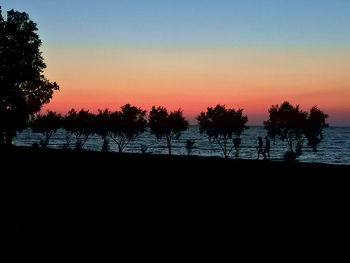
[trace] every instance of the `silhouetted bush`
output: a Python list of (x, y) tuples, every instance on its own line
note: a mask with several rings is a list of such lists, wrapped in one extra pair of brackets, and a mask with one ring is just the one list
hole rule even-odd
[(83, 109), (78, 112), (74, 109), (73, 109), (68, 112), (68, 114), (63, 119), (63, 128), (69, 133), (67, 134), (72, 134), (74, 135), (76, 140), (75, 147), (78, 150), (83, 148), (90, 135), (92, 135), (95, 133), (95, 129), (93, 121), (94, 121), (94, 114), (88, 112), (90, 111), (86, 111)]
[(129, 104), (125, 104), (127, 105), (122, 106), (120, 111), (111, 112), (107, 109), (103, 111), (99, 110), (99, 112), (96, 116), (94, 122), (95, 132), (103, 138), (108, 136), (117, 144), (119, 152), (122, 152), (129, 143), (134, 140), (144, 132), (147, 126), (146, 111), (136, 107)]
[(102, 152), (109, 152), (109, 142), (107, 138), (106, 137), (103, 139)]
[(149, 115), (149, 126), (152, 132), (156, 137), (159, 140), (165, 137), (167, 142), (168, 152), (171, 156), (171, 143), (174, 138), (176, 140), (180, 138), (182, 132), (189, 128), (188, 127), (189, 123), (184, 118), (180, 109), (169, 114), (167, 111), (167, 109), (161, 106), (157, 108), (154, 105)]
[[(248, 120), (248, 116), (243, 116), (243, 109), (236, 110), (232, 109), (226, 109), (224, 105), (218, 105), (214, 108), (210, 107), (207, 108), (207, 112), (201, 112), (197, 117), (198, 123), (200, 127), (200, 132), (206, 134), (209, 138), (209, 142), (213, 138), (214, 140), (220, 147), (223, 152), (225, 158), (229, 157), (233, 149), (237, 150), (236, 151), (235, 157), (238, 158), (239, 152), (239, 147), (241, 143), (241, 140), (238, 140), (242, 132), (247, 128), (246, 124)], [(236, 140), (232, 138), (234, 134), (237, 137)], [(232, 144), (228, 143), (232, 139)]]
[(54, 90), (58, 90), (59, 86), (55, 82), (51, 83), (44, 77), (43, 72), (46, 65), (40, 51), (40, 47), (42, 43), (37, 33), (38, 29), (36, 23), (30, 20), (28, 14), (11, 10), (7, 12), (7, 19), (3, 19), (0, 6), (0, 107), (0, 147), (5, 143), (10, 145), (17, 130), (21, 130), (27, 127), (29, 116), (40, 111), (42, 105), (48, 103), (52, 97)]
[(315, 152), (317, 150), (317, 146), (322, 139), (322, 129), (328, 127), (325, 120), (328, 116), (321, 111), (315, 106), (310, 111), (310, 113), (300, 110), (298, 105), (294, 107), (288, 102), (284, 102), (280, 105), (272, 106), (269, 110), (269, 120), (265, 121), (264, 125), (267, 132), (268, 136), (274, 139), (277, 137), (283, 141), (287, 141), (288, 147), (288, 151), (284, 157), (286, 161), (295, 161), (302, 153), (305, 137), (308, 141), (308, 146), (312, 147)]
[(192, 151), (194, 147), (195, 141), (188, 139), (186, 142), (186, 147), (185, 147), (187, 151), (187, 154), (190, 155), (191, 155)]
[(33, 132), (36, 133), (40, 133), (44, 135), (45, 139), (46, 140), (42, 141), (41, 146), (45, 148), (47, 146), (52, 135), (54, 133), (60, 128), (62, 127), (62, 116), (52, 111), (48, 111), (46, 115), (40, 115), (40, 114), (34, 117), (32, 121), (30, 122), (30, 126)]

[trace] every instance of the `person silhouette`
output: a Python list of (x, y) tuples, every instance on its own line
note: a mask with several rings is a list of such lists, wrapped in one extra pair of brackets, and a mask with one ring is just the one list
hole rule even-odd
[(261, 137), (259, 135), (258, 137), (258, 147), (257, 145), (258, 154), (257, 161), (260, 157), (260, 154), (264, 155), (263, 148), (263, 142)]
[[(265, 147), (263, 155), (264, 153), (264, 159), (266, 159), (270, 160), (270, 141), (266, 135), (265, 140)], [(267, 155), (267, 159), (266, 157)]]

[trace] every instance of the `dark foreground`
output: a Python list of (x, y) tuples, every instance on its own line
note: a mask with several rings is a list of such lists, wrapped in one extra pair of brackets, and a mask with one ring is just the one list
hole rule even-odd
[(73, 247), (75, 243), (112, 238), (124, 245), (138, 243), (146, 245), (154, 239), (158, 240), (160, 246), (171, 240), (181, 239), (182, 244), (188, 245), (196, 239), (214, 238), (216, 234), (239, 235), (243, 243), (250, 235), (260, 233), (264, 235), (275, 228), (288, 227), (287, 231), (291, 235), (301, 227), (317, 228), (323, 219), (347, 213), (347, 209), (340, 209), (342, 203), (349, 199), (348, 189), (349, 185), (350, 166), (299, 163), (291, 165), (278, 162), (247, 160), (227, 160), (220, 158), (107, 153), (69, 151), (20, 147), (14, 147), (2, 151), (1, 164), (1, 175), (6, 217), (8, 221), (4, 226), (11, 237), (9, 242), (26, 246), (38, 238), (51, 244), (60, 240)]

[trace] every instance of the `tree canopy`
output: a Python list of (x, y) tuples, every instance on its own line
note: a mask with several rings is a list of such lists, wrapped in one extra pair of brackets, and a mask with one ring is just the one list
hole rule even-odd
[(69, 134), (73, 134), (75, 136), (76, 140), (76, 149), (82, 149), (87, 141), (90, 135), (92, 135), (95, 133), (94, 120), (94, 114), (90, 113), (89, 110), (87, 110), (81, 109), (78, 113), (75, 109), (71, 109), (68, 113), (69, 114), (65, 116), (63, 120), (63, 127)]
[(289, 150), (287, 155), (294, 161), (301, 153), (305, 139), (308, 139), (308, 145), (313, 148), (314, 151), (317, 151), (317, 146), (323, 138), (322, 133), (323, 128), (329, 127), (326, 121), (328, 115), (324, 113), (315, 106), (311, 109), (309, 113), (300, 109), (299, 105), (294, 106), (286, 101), (279, 105), (273, 105), (269, 110), (269, 119), (263, 123), (267, 131), (267, 135), (273, 139), (277, 137), (283, 141), (287, 141)]
[(146, 115), (146, 111), (140, 108), (127, 104), (122, 106), (120, 111), (111, 112), (107, 109), (103, 111), (99, 109), (99, 113), (96, 115), (95, 120), (96, 133), (104, 138), (108, 135), (118, 146), (118, 151), (122, 152), (129, 143), (134, 140), (146, 130), (147, 124)]
[[(216, 107), (208, 107), (206, 112), (201, 112), (197, 117), (198, 123), (200, 127), (200, 132), (206, 134), (209, 138), (209, 140), (213, 139), (220, 147), (223, 152), (225, 158), (228, 158), (233, 149), (237, 150), (236, 151), (236, 157), (238, 157), (239, 147), (241, 143), (241, 139), (239, 138), (242, 132), (247, 128), (246, 124), (248, 120), (248, 117), (243, 115), (243, 109), (238, 109), (237, 111), (234, 109), (226, 109), (225, 105), (218, 104)], [(230, 140), (232, 140), (232, 144), (228, 145)], [(237, 138), (233, 139), (234, 134)]]
[(37, 33), (38, 29), (36, 23), (29, 19), (29, 15), (24, 12), (19, 12), (12, 10), (8, 11), (6, 20), (2, 15), (0, 6), (0, 115), (1, 119), (0, 134), (0, 144), (4, 144), (4, 135), (6, 135), (7, 143), (11, 142), (16, 129), (20, 129), (26, 127), (29, 116), (39, 111), (44, 103), (48, 103), (52, 97), (54, 91), (60, 89), (56, 82), (51, 82), (44, 77), (43, 72), (46, 67), (40, 48), (42, 43)]
[(315, 151), (316, 153), (318, 144), (320, 143), (323, 138), (323, 128), (327, 128), (329, 126), (326, 122), (328, 115), (323, 112), (316, 106), (314, 106), (310, 111), (308, 118), (306, 127), (304, 127), (304, 133), (308, 141), (308, 146), (313, 148), (314, 153)]
[(183, 113), (180, 109), (176, 111), (168, 113), (167, 109), (161, 106), (157, 107), (153, 106), (151, 111), (149, 115), (149, 126), (152, 132), (156, 137), (159, 140), (165, 137), (167, 141), (167, 144), (169, 155), (171, 155), (171, 143), (173, 139), (179, 139), (182, 132), (188, 129), (189, 122), (183, 117)]

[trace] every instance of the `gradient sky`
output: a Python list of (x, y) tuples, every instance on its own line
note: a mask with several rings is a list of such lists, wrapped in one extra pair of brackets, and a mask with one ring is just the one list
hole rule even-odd
[(65, 113), (73, 107), (77, 109), (84, 108), (95, 112), (100, 108), (118, 109), (122, 104), (129, 103), (149, 109), (154, 105), (163, 105), (172, 110), (181, 108), (190, 120), (208, 106), (214, 106), (219, 103), (236, 108), (243, 108), (250, 120), (249, 125), (261, 124), (267, 117), (267, 110), (273, 104), (281, 104), (285, 99), (307, 110), (315, 104), (330, 115), (329, 121), (333, 125), (350, 125), (350, 0), (230, 0), (101, 0), (97, 1), (81, 0), (0, 0), (4, 12), (10, 9), (27, 12), (38, 25), (40, 37), (43, 41), (42, 52), (48, 67), (45, 72), (48, 78), (59, 83), (61, 90), (55, 94), (52, 102), (44, 107), (44, 111), (49, 109)]

